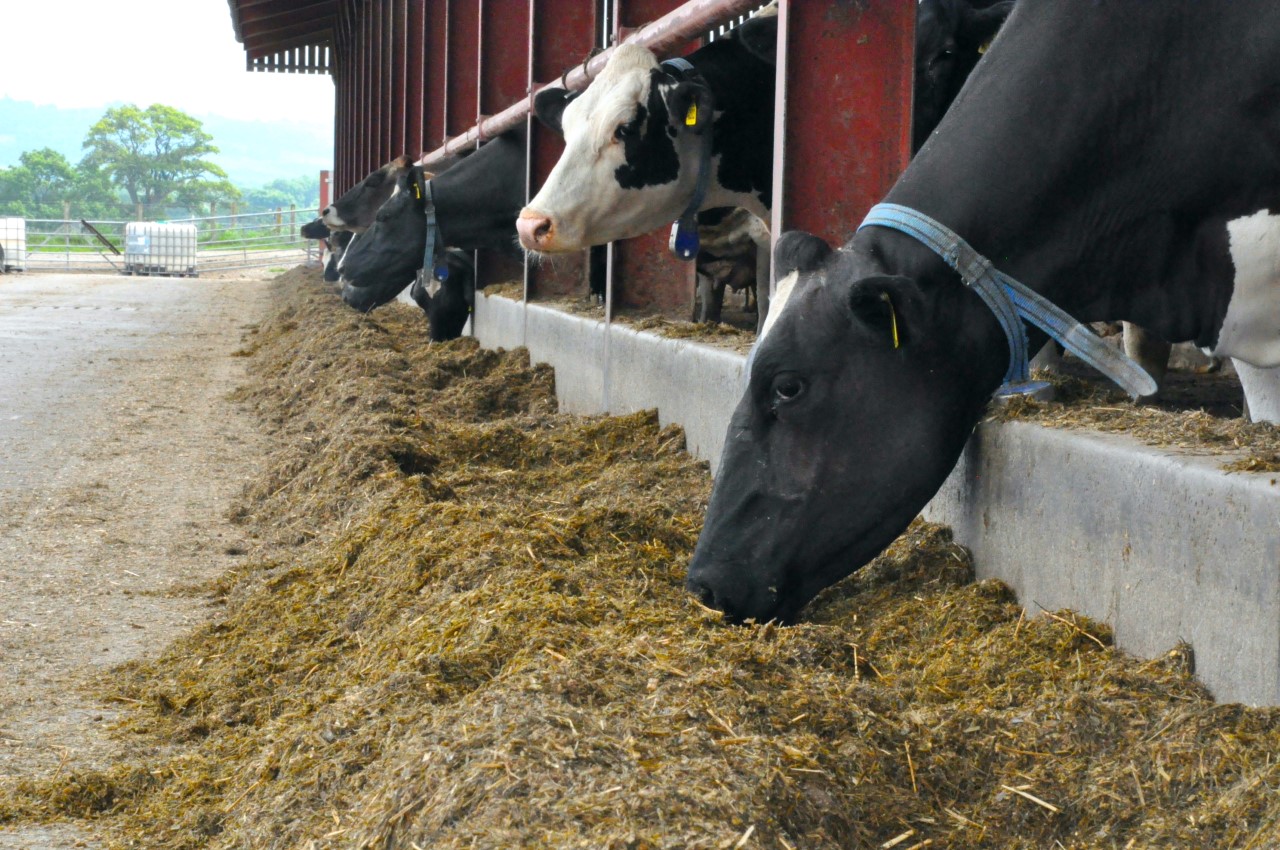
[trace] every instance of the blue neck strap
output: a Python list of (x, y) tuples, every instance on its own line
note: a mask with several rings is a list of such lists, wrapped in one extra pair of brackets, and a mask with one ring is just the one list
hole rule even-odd
[(425, 220), (425, 241), (422, 268), (424, 276), (429, 269), (436, 279), (442, 282), (447, 280), (449, 272), (447, 263), (436, 264), (437, 230), (436, 212), (434, 203), (431, 179), (424, 179), (421, 170), (415, 174), (415, 187), (424, 204)]
[[(712, 150), (712, 116), (708, 116), (705, 128), (697, 132), (701, 138), (699, 165), (694, 192), (686, 208), (677, 221), (673, 223), (668, 247), (679, 259), (687, 261), (696, 259), (700, 246), (696, 216), (702, 205), (709, 187)], [(687, 80), (699, 80), (700, 76), (692, 64), (685, 59), (678, 57), (664, 61), (661, 65), (680, 71)]]
[(1009, 342), (1010, 362), (1000, 394), (1018, 394), (1030, 387), (1026, 335), (1022, 320), (1031, 321), (1069, 351), (1112, 380), (1133, 397), (1149, 395), (1157, 390), (1156, 382), (1134, 362), (1051, 302), (1018, 281), (994, 268), (991, 262), (945, 226), (913, 209), (895, 204), (879, 204), (870, 211), (859, 228), (878, 226), (897, 230), (913, 237), (932, 250), (960, 275), (965, 284), (974, 289), (995, 315)]

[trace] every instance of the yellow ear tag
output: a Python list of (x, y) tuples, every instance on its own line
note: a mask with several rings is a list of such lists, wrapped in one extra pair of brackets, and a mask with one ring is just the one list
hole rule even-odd
[(692, 127), (697, 124), (698, 115), (697, 104), (696, 102), (692, 102), (689, 106), (685, 118), (685, 126)]
[(985, 54), (989, 48), (993, 40), (989, 40), (978, 47), (978, 53), (981, 55)]
[(422, 198), (420, 186), (416, 183), (413, 186), (415, 198), (419, 200)]
[(891, 324), (891, 331), (893, 342), (893, 346), (896, 351), (900, 346), (900, 342), (896, 317), (896, 313), (889, 295), (887, 292), (882, 292), (880, 296), (883, 301), (888, 305), (890, 314)]

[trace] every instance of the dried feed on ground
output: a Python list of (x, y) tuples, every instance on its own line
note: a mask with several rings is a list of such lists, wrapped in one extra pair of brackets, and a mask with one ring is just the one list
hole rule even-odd
[(1187, 648), (1145, 663), (1116, 652), (1106, 629), (1065, 611), (1027, 620), (1005, 586), (972, 581), (968, 555), (939, 527), (918, 523), (877, 562), (821, 596), (797, 627), (729, 627), (682, 591), (683, 575), (710, 488), (706, 468), (683, 454), (681, 434), (644, 413), (612, 418), (575, 418), (555, 413), (550, 375), (519, 352), (486, 353), (467, 340), (428, 346), (419, 314), (395, 307), (365, 317), (347, 311), (311, 274), (287, 274), (279, 312), (245, 347), (257, 377), (244, 393), (274, 429), (280, 450), (236, 511), (265, 541), (252, 566), (218, 584), (224, 614), (152, 663), (122, 669), (103, 691), (131, 708), (118, 734), (132, 741), (138, 758), (103, 773), (66, 768), (44, 781), (0, 789), (0, 820), (92, 816), (124, 847), (169, 848), (899, 848), (1252, 848), (1280, 842), (1280, 713), (1216, 704), (1190, 678)]

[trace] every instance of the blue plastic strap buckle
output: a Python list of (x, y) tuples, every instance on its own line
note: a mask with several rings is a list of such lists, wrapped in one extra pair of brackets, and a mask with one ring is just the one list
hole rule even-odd
[(684, 261), (694, 260), (699, 252), (700, 244), (696, 217), (683, 217), (674, 222), (671, 229), (668, 246), (670, 251), (678, 258)]

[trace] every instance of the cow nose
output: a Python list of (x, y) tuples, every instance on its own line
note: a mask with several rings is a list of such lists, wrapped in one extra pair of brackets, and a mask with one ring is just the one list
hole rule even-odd
[(691, 578), (686, 581), (686, 589), (695, 595), (703, 606), (723, 612), (726, 620), (732, 623), (741, 623), (743, 619), (740, 603), (732, 598), (730, 594), (718, 592), (708, 584), (702, 581)]
[(546, 248), (551, 242), (554, 237), (555, 226), (549, 216), (530, 210), (524, 210), (521, 214), (516, 223), (518, 233), (521, 244), (526, 250), (541, 250)]

